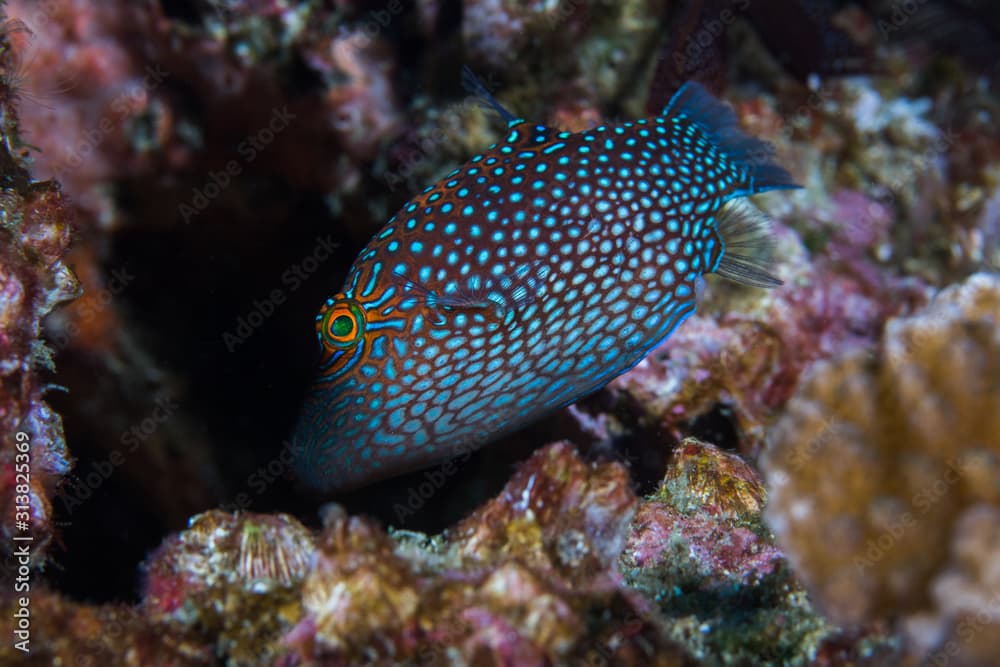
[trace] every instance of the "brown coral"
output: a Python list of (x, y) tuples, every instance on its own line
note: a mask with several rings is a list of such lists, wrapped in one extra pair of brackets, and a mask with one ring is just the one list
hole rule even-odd
[(936, 633), (927, 632), (925, 617), (923, 636), (948, 638), (947, 630), (962, 614), (983, 607), (978, 602), (966, 607), (954, 596), (945, 604), (940, 591), (954, 587), (956, 567), (973, 587), (996, 591), (997, 583), (987, 570), (961, 566), (971, 548), (982, 559), (997, 558), (999, 553), (985, 532), (970, 529), (971, 516), (995, 513), (1000, 499), (1000, 275), (978, 274), (944, 291), (919, 315), (890, 321), (875, 358), (860, 350), (816, 365), (776, 427), (764, 463), (771, 490), (768, 520), (819, 600), (836, 619), (853, 622), (884, 616), (911, 615), (921, 610), (933, 615)]
[(33, 181), (19, 153), (16, 116), (10, 107), (0, 109), (3, 125), (0, 146), (0, 330), (0, 519), (5, 551), (13, 548), (12, 536), (30, 537), (34, 565), (38, 565), (52, 535), (52, 494), (71, 465), (63, 438), (62, 421), (43, 399), (48, 386), (43, 371), (52, 369), (51, 353), (41, 338), (41, 320), (58, 304), (78, 295), (77, 281), (63, 260), (72, 235), (73, 215), (57, 183)]
[(656, 497), (662, 500), (668, 500), (679, 511), (687, 513), (702, 511), (711, 516), (740, 520), (757, 518), (763, 509), (766, 499), (766, 492), (755, 471), (739, 456), (723, 451), (711, 444), (687, 437), (674, 452), (672, 465), (668, 468)]
[[(138, 609), (121, 605), (96, 606), (69, 601), (54, 593), (43, 589), (33, 589), (31, 596), (30, 641), (26, 644), (27, 652), (22, 652), (8, 641), (0, 645), (0, 664), (45, 667), (62, 664), (84, 667), (145, 667), (151, 665), (167, 667), (214, 665), (212, 649), (206, 645), (194, 645), (149, 624)], [(6, 636), (11, 637), (11, 619), (17, 608), (11, 603), (0, 604), (0, 628)]]
[(169, 629), (171, 635), (204, 645), (216, 644), (217, 649), (241, 664), (260, 664), (259, 659), (272, 659), (279, 650), (278, 640), (302, 617), (299, 589), (316, 549), (312, 534), (296, 520), (286, 515), (232, 514), (219, 511), (211, 511), (193, 518), (188, 529), (168, 539), (147, 565), (147, 580), (143, 614), (145, 620)]
[(362, 657), (377, 663), (464, 664), (580, 664), (588, 659), (617, 664), (686, 665), (682, 651), (656, 632), (656, 611), (621, 585), (615, 562), (624, 540), (626, 526), (636, 503), (625, 470), (618, 464), (587, 465), (566, 442), (542, 448), (524, 464), (499, 495), (443, 536), (429, 540), (418, 534), (396, 532), (394, 541), (371, 522), (333, 511), (320, 541), (320, 553), (302, 591), (306, 617), (288, 638), (304, 659), (350, 665)]

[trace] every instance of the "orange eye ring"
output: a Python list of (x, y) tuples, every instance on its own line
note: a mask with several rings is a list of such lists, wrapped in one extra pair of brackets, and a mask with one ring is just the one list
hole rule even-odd
[(353, 300), (347, 299), (341, 299), (331, 304), (317, 319), (317, 332), (320, 342), (325, 346), (340, 349), (350, 348), (357, 344), (364, 334), (366, 320), (363, 308)]

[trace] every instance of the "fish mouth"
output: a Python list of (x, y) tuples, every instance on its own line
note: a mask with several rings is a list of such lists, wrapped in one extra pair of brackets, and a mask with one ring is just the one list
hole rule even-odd
[(344, 469), (339, 470), (334, 461), (337, 445), (331, 422), (328, 418), (328, 401), (321, 396), (314, 393), (307, 398), (300, 413), (291, 438), (293, 458), (292, 468), (298, 480), (307, 491), (318, 493), (330, 493), (340, 491), (342, 486), (340, 479)]
[(370, 433), (350, 426), (352, 411), (344, 406), (345, 393), (355, 397), (341, 385), (333, 389), (315, 389), (306, 397), (291, 438), (293, 457), (292, 468), (303, 489), (310, 493), (328, 495), (349, 492), (373, 482), (400, 474), (392, 465), (386, 465), (378, 459), (377, 452)]

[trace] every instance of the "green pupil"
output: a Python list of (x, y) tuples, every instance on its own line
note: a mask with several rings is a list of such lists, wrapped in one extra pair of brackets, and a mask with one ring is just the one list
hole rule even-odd
[(335, 318), (332, 323), (331, 330), (334, 337), (342, 337), (348, 335), (353, 330), (354, 326), (352, 318), (346, 315), (342, 315)]

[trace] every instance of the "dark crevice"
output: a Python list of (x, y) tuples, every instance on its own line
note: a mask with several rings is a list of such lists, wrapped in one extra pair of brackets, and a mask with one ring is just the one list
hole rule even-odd
[(168, 18), (173, 19), (187, 23), (191, 25), (200, 25), (202, 18), (201, 12), (199, 11), (198, 4), (195, 0), (161, 0), (160, 4), (164, 14)]
[(690, 424), (689, 435), (704, 441), (709, 442), (727, 451), (738, 452), (740, 439), (734, 415), (731, 407), (724, 403), (716, 403), (711, 410), (695, 418)]

